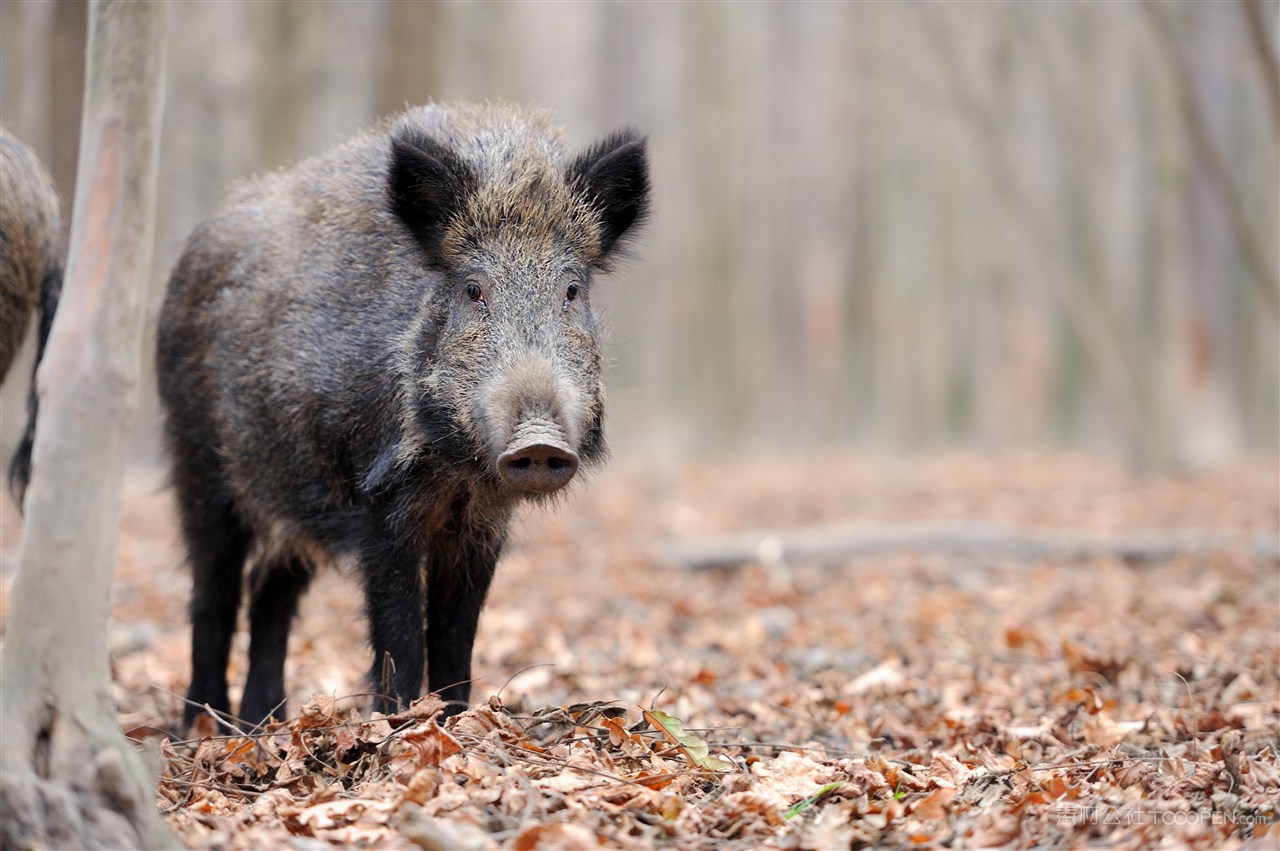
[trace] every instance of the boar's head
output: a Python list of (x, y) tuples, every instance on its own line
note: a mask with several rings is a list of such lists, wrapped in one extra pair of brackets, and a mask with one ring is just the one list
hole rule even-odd
[(411, 233), (434, 280), (414, 331), (416, 395), (432, 413), (427, 419), (461, 439), (479, 473), (517, 496), (538, 496), (556, 492), (604, 452), (603, 425), (604, 398), (598, 325), (591, 304), (592, 277), (618, 255), (623, 239), (645, 215), (649, 195), (645, 140), (628, 130), (611, 135), (573, 159), (563, 157), (557, 138), (536, 126), (512, 126), (500, 133), (430, 132), (403, 126), (392, 133), (388, 185), (389, 208)]

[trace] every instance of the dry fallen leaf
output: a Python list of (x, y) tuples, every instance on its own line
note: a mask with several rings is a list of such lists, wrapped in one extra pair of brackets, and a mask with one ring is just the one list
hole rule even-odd
[(970, 768), (962, 764), (949, 754), (940, 751), (934, 753), (928, 771), (927, 784), (939, 788), (961, 789), (973, 772)]
[(517, 851), (534, 851), (534, 849), (557, 849), (557, 851), (594, 851), (600, 847), (600, 842), (590, 830), (580, 825), (559, 822), (551, 824), (532, 824), (525, 827), (513, 840), (512, 847)]
[(946, 807), (955, 799), (957, 792), (956, 787), (943, 787), (934, 790), (914, 807), (912, 814), (917, 818), (924, 820), (935, 820), (944, 818), (946, 814)]

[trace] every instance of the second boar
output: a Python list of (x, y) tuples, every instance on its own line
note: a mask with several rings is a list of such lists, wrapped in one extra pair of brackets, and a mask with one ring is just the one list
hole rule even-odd
[[(64, 250), (61, 208), (53, 180), (33, 151), (6, 130), (0, 127), (0, 380), (5, 377), (26, 334), (32, 314), (39, 308), (36, 361), (38, 368), (50, 333), (63, 282)], [(14, 498), (21, 509), (31, 472), (31, 458), (38, 412), (38, 394), (34, 374), (29, 395), (27, 426), (13, 457), (9, 470), (9, 483)]]

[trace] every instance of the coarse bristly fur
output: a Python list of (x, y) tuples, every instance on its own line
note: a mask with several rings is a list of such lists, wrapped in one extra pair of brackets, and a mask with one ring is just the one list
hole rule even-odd
[[(64, 245), (61, 208), (53, 180), (32, 150), (0, 127), (0, 379), (5, 377), (26, 334), (33, 311), (39, 306), (36, 366), (40, 364), (51, 328), (63, 281)], [(31, 472), (31, 456), (38, 412), (38, 394), (34, 374), (29, 394), (27, 426), (10, 463), (8, 479), (11, 493), (21, 509)]]
[[(186, 721), (204, 706), (229, 714), (226, 666), (247, 563), (253, 567), (249, 585), (250, 667), (239, 716), (253, 724), (277, 713), (284, 700), (283, 667), (290, 622), (318, 562), (354, 560), (364, 581), (377, 708), (384, 710), (419, 696), (423, 678), (459, 712), (469, 699), (470, 660), (476, 625), (515, 503), (550, 492), (604, 455), (601, 360), (590, 300), (591, 281), (645, 215), (649, 198), (645, 140), (630, 130), (618, 133), (569, 159), (547, 113), (502, 105), (431, 106), (411, 109), (324, 155), (239, 185), (221, 211), (194, 232), (172, 276), (160, 321), (157, 366), (182, 525), (194, 574), (192, 675)], [(545, 457), (545, 477), (523, 490), (520, 465)]]

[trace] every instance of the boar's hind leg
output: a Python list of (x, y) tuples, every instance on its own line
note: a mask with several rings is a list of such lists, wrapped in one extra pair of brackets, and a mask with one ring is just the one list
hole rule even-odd
[(370, 640), (375, 656), (369, 681), (376, 696), (374, 710), (387, 713), (406, 706), (421, 695), (424, 657), (422, 596), (420, 574), (421, 552), (410, 543), (411, 537), (389, 533), (376, 535), (376, 541), (365, 545), (361, 560), (364, 578)]
[(446, 701), (445, 716), (463, 712), (470, 705), (472, 651), (479, 617), (494, 571), (502, 543), (501, 538), (490, 535), (462, 535), (443, 533), (432, 539), (428, 553), (427, 626), (426, 637), (429, 689)]
[(265, 722), (271, 715), (284, 718), (284, 669), (289, 631), (301, 597), (310, 583), (313, 573), (311, 565), (297, 558), (260, 565), (251, 578), (249, 672), (239, 715), (245, 722), (255, 725)]
[[(241, 595), (243, 567), (250, 543), (250, 534), (227, 501), (207, 491), (218, 489), (206, 480), (190, 489), (184, 486), (184, 479), (179, 475), (177, 482), (183, 527), (193, 571), (193, 590), (190, 608), (192, 627), (192, 677), (184, 713), (184, 726), (188, 727), (206, 704), (216, 712), (230, 713), (227, 679), (227, 666)], [(185, 484), (197, 483), (200, 479), (186, 478)], [(198, 486), (204, 493), (191, 493)]]

